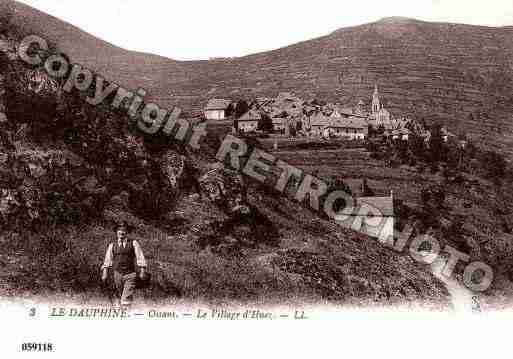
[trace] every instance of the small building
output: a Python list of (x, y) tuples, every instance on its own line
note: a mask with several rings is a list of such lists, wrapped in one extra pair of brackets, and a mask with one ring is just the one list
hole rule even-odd
[(402, 139), (404, 141), (408, 141), (412, 132), (408, 128), (404, 128), (404, 127), (400, 129), (401, 140)]
[(236, 128), (238, 132), (244, 133), (255, 132), (258, 128), (258, 124), (261, 119), (261, 115), (258, 111), (254, 110), (250, 110), (244, 114), (239, 119), (235, 120), (236, 124)]
[(368, 135), (368, 126), (367, 121), (361, 118), (357, 117), (350, 117), (338, 120), (332, 119), (331, 123), (332, 135), (336, 137), (343, 137), (352, 140), (364, 140)]
[(399, 129), (396, 129), (391, 131), (391, 136), (393, 140), (399, 140), (401, 137), (401, 133)]
[(364, 140), (368, 135), (368, 125), (366, 120), (362, 118), (353, 116), (348, 118), (341, 116), (333, 115), (329, 117), (319, 113), (310, 118), (311, 135), (321, 137), (335, 137), (344, 138), (352, 140)]
[(204, 115), (207, 120), (222, 120), (226, 119), (227, 111), (231, 103), (231, 101), (223, 99), (212, 99), (208, 101), (207, 105), (204, 110)]
[(316, 137), (323, 137), (327, 138), (331, 136), (330, 129), (331, 122), (330, 118), (321, 113), (317, 113), (310, 117), (310, 132), (311, 136)]
[(354, 114), (352, 109), (350, 108), (338, 108), (332, 113), (332, 117), (337, 118), (343, 117), (347, 118), (353, 116)]

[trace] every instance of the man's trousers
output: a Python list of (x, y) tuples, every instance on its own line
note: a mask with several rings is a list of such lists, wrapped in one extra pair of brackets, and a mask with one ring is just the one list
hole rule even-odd
[(124, 275), (114, 270), (114, 281), (119, 300), (121, 305), (129, 305), (132, 303), (135, 286), (136, 278), (136, 273), (131, 273)]

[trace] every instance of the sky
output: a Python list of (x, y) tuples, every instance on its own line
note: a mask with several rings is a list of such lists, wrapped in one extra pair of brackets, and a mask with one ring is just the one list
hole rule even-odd
[(340, 28), (371, 22), (390, 16), (400, 16), (429, 21), (450, 22), (492, 26), (513, 26), (513, 9), (512, 0), (350, 0), (313, 0), (309, 1), (295, 0), (237, 0), (148, 0), (144, 1), (126, 0), (93, 0), (81, 1), (59, 0), (17, 0), (68, 22), (106, 41), (129, 50), (152, 53), (179, 60), (192, 60), (225, 57), (241, 56), (274, 49), (328, 34)]

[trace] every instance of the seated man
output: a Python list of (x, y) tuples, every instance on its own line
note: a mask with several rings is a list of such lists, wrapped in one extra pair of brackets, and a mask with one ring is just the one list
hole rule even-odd
[(136, 240), (131, 241), (127, 239), (128, 225), (124, 222), (116, 226), (115, 230), (117, 235), (117, 241), (110, 243), (107, 249), (103, 266), (102, 267), (102, 281), (106, 282), (108, 275), (108, 269), (113, 267), (113, 274), (116, 289), (121, 306), (128, 306), (132, 303), (135, 286), (136, 276), (136, 264), (140, 269), (140, 276), (141, 280), (145, 277), (146, 261), (140, 246)]

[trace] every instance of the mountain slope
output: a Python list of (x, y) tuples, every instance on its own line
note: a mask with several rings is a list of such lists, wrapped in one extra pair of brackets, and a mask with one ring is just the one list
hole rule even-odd
[(397, 115), (411, 115), (431, 121), (440, 120), (454, 131), (468, 131), (488, 144), (513, 156), (513, 145), (513, 27), (498, 28), (426, 22), (402, 18), (387, 18), (375, 23), (341, 29), (326, 36), (292, 45), (281, 49), (239, 58), (210, 61), (174, 61), (153, 55), (130, 52), (110, 45), (68, 24), (21, 4), (14, 3), (16, 10), (12, 23), (40, 34), (58, 43), (60, 48), (74, 59), (131, 88), (144, 87), (149, 91), (149, 97), (164, 105), (178, 105), (186, 110), (200, 109), (210, 97), (250, 97), (275, 95), (280, 91), (292, 91), (305, 98), (315, 97), (354, 105), (361, 99), (369, 103), (374, 84), (379, 83), (385, 104)]

